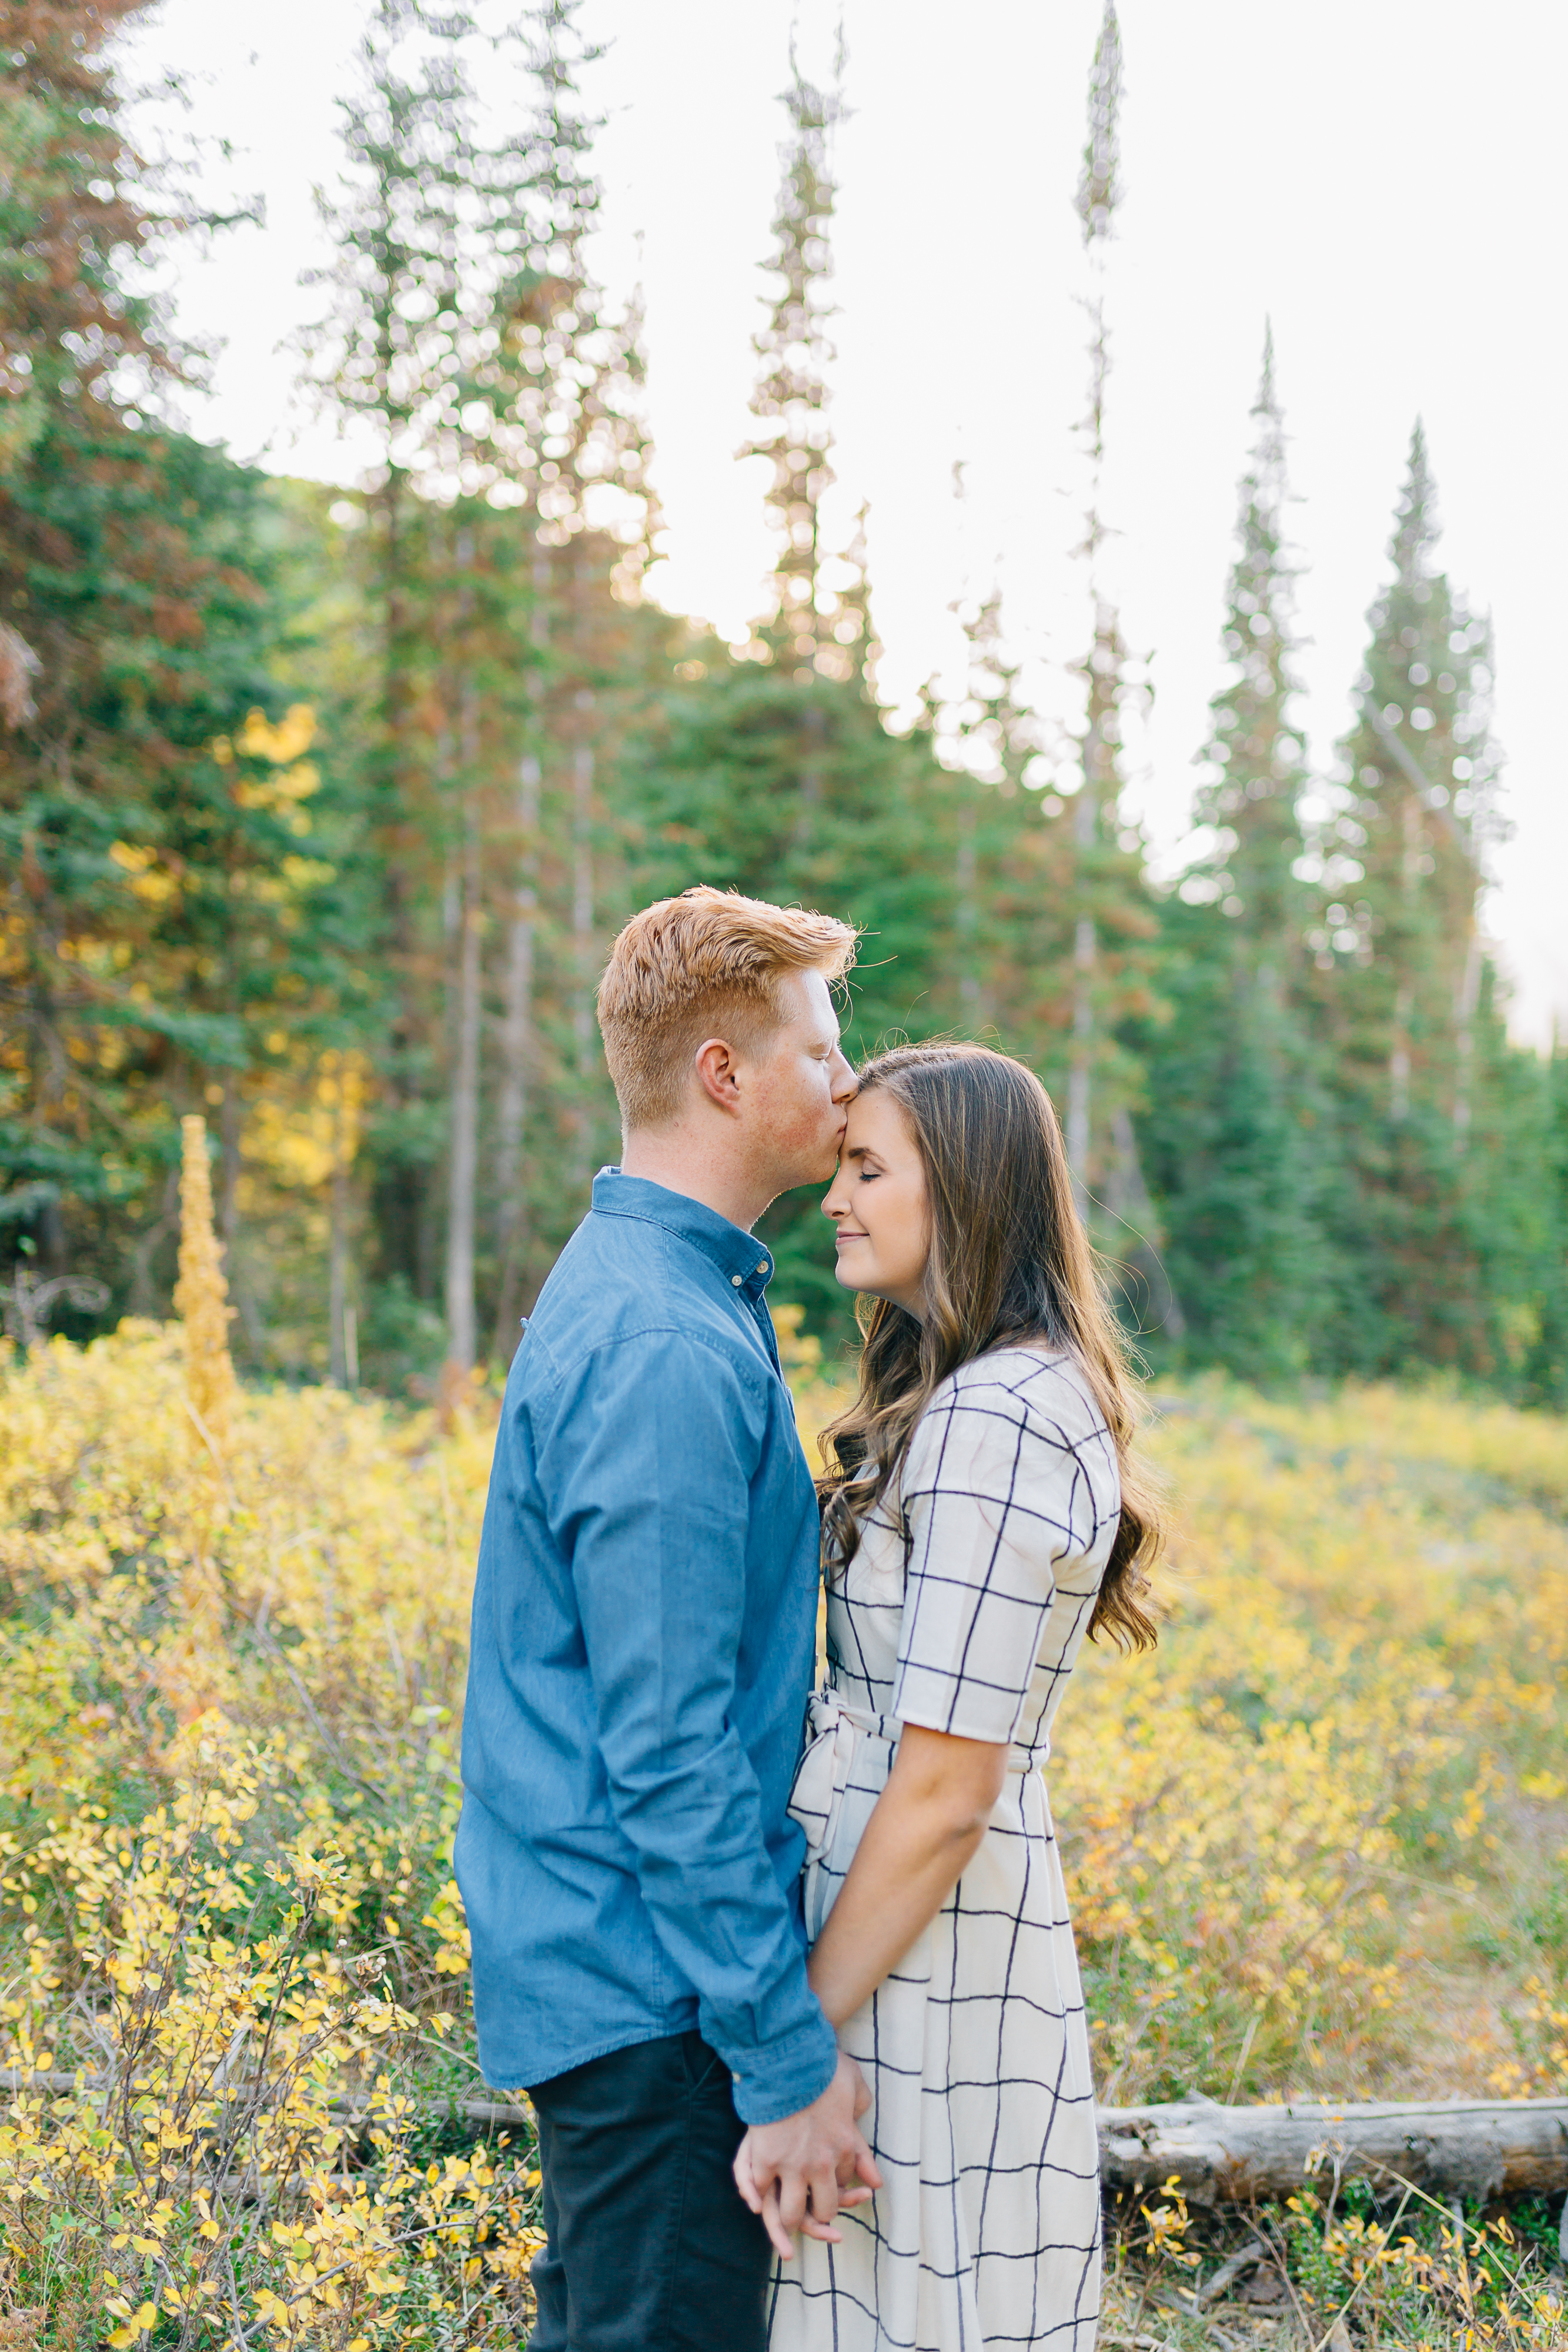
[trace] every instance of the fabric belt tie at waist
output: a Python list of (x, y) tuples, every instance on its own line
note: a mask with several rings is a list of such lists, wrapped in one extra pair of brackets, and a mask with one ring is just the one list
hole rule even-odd
[[(831, 1686), (812, 1693), (807, 1709), (807, 1742), (795, 1773), (787, 1811), (806, 1832), (808, 1864), (817, 1860), (827, 1845), (842, 1804), (858, 1738), (876, 1738), (895, 1748), (903, 1727), (898, 1719), (851, 1706)], [(1015, 1745), (1008, 1749), (1008, 1772), (1023, 1776), (1035, 1768), (1042, 1757)]]

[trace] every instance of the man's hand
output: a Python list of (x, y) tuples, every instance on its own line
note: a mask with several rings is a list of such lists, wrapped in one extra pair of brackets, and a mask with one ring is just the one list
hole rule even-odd
[(841, 2052), (833, 2081), (813, 2104), (777, 2122), (749, 2128), (734, 2161), (734, 2176), (744, 2202), (761, 2218), (781, 2259), (791, 2259), (796, 2231), (833, 2243), (842, 2236), (832, 2225), (837, 2210), (864, 2202), (882, 2183), (882, 2176), (856, 2122), (872, 2102), (859, 2067), (848, 2054)]

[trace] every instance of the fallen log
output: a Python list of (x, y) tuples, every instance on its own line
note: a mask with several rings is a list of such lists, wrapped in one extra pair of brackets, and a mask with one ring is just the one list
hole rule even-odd
[(1453, 2100), (1333, 2105), (1300, 2103), (1242, 2108), (1197, 2098), (1163, 2105), (1098, 2111), (1102, 2179), (1106, 2187), (1147, 2191), (1173, 2179), (1188, 2201), (1206, 2206), (1289, 2194), (1312, 2179), (1364, 2179), (1390, 2188), (1404, 2181), (1434, 2194), (1478, 2198), (1568, 2192), (1568, 2098), (1503, 2102)]
[[(1500, 2102), (1458, 2100), (1228, 2106), (1200, 2097), (1186, 2101), (1097, 2111), (1102, 2179), (1106, 2188), (1147, 2192), (1173, 2180), (1189, 2202), (1206, 2206), (1290, 2194), (1313, 2179), (1364, 2179), (1390, 2187), (1405, 2182), (1445, 2198), (1568, 2194), (1568, 2098)], [(447, 2096), (420, 2099), (419, 2119), (460, 2121), (488, 2130), (522, 2130), (530, 2117), (520, 2103)], [(0, 2091), (90, 2092), (103, 2087), (101, 2076), (0, 2069)], [(332, 2120), (361, 2128), (372, 2119), (371, 2105), (350, 2098), (329, 2103)], [(240, 2086), (228, 2085), (221, 2095), (235, 2097)]]

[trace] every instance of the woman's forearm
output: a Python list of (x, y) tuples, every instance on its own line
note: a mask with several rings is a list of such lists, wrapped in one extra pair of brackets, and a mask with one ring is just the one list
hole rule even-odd
[(832, 2025), (841, 2025), (883, 1981), (936, 1915), (980, 1843), (1005, 1774), (1007, 1748), (910, 1727), (902, 1733), (899, 1752), (809, 1963), (809, 1979)]

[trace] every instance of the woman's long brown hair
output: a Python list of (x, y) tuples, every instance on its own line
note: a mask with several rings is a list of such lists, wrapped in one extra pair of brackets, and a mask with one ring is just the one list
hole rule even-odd
[[(921, 1157), (927, 1192), (931, 1242), (924, 1321), (888, 1301), (862, 1297), (856, 1304), (863, 1339), (856, 1402), (823, 1433), (824, 1454), (831, 1465), (819, 1484), (829, 1556), (838, 1569), (852, 1556), (865, 1517), (896, 1480), (915, 1427), (940, 1382), (961, 1364), (1006, 1345), (1041, 1345), (1067, 1355), (1082, 1374), (1111, 1433), (1121, 1473), (1121, 1519), (1089, 1627), (1128, 1648), (1152, 1647), (1157, 1636), (1146, 1570), (1162, 1539), (1156, 1493), (1134, 1448), (1138, 1412), (1126, 1342), (1106, 1298), (1076, 1204), (1057, 1117), (1043, 1086), (1021, 1063), (988, 1048), (965, 1043), (899, 1047), (873, 1058), (861, 1073), (861, 1093), (880, 1090), (898, 1103)], [(876, 1465), (874, 1477), (855, 1477), (868, 1461)]]

